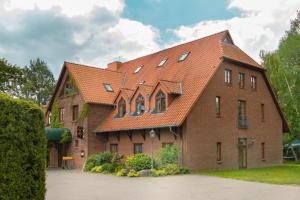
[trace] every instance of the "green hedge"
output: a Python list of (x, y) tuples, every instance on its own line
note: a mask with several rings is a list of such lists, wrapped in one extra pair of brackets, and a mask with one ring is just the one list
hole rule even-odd
[(47, 144), (44, 127), (43, 113), (39, 107), (34, 103), (23, 100), (14, 99), (3, 94), (0, 94), (0, 200), (6, 200), (10, 199), (19, 200), (19, 199), (26, 200), (41, 200), (45, 198), (45, 177), (46, 155), (46, 148)]

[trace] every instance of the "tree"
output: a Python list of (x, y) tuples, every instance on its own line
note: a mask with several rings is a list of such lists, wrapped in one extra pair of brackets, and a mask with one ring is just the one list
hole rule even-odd
[(18, 67), (7, 62), (8, 61), (4, 59), (0, 59), (0, 92), (6, 93), (12, 96), (17, 97), (22, 97), (21, 88), (24, 81), (22, 71), (22, 69)]
[(46, 62), (45, 62), (39, 58), (35, 59), (37, 60), (31, 60), (30, 63), (29, 67), (25, 66), (23, 70), (23, 73), (26, 80), (23, 89), (22, 87), (23, 93), (25, 98), (34, 100), (34, 101), (38, 103), (39, 105), (44, 104), (48, 101), (53, 92), (55, 85), (55, 81), (54, 77), (52, 73), (49, 69)]
[(290, 135), (285, 138), (290, 138), (285, 142), (289, 143), (292, 140), (296, 138), (300, 138), (300, 71), (300, 12), (297, 13), (297, 18), (291, 21), (290, 29), (286, 32), (284, 36), (280, 41), (278, 49), (273, 52), (264, 52), (262, 51), (261, 55), (263, 67), (264, 65), (267, 70), (267, 74), (275, 93), (289, 124), (291, 131)]

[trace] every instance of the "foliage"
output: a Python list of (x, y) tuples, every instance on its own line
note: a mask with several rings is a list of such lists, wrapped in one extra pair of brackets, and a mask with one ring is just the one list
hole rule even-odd
[[(290, 30), (286, 31), (285, 36), (281, 40), (279, 46), (277, 50), (273, 52), (262, 52), (261, 57), (263, 61), (262, 65), (263, 64), (267, 70), (267, 75), (269, 79), (274, 90), (276, 96), (279, 102), (291, 129), (291, 136), (294, 138), (300, 138), (300, 71), (300, 14), (298, 11), (298, 17), (291, 22)], [(290, 142), (290, 139), (284, 141)]]
[(102, 173), (103, 171), (103, 170), (102, 166), (97, 166), (93, 167), (90, 171), (96, 173)]
[(11, 98), (6, 95), (0, 94), (0, 164), (0, 199), (19, 199), (42, 200), (45, 198), (45, 176), (46, 154), (47, 143), (44, 126), (44, 117), (40, 108), (32, 102)]
[(145, 169), (150, 169), (151, 167), (151, 157), (149, 155), (142, 153), (138, 154), (136, 154), (128, 157), (125, 163), (126, 167), (130, 169), (131, 170), (139, 171)]
[(245, 169), (222, 171), (204, 172), (198, 173), (202, 175), (202, 174), (212, 176), (216, 176), (225, 178), (229, 178), (241, 180), (260, 182), (276, 184), (287, 184), (300, 185), (300, 165), (298, 164), (285, 164), (281, 166), (267, 167), (261, 168)]
[(25, 95), (25, 98), (34, 100), (35, 102), (39, 104), (39, 105), (44, 104), (48, 101), (52, 94), (54, 90), (55, 85), (55, 81), (54, 77), (52, 73), (49, 69), (46, 62), (38, 58), (34, 60), (30, 60), (30, 64), (29, 67), (25, 66), (23, 70), (23, 74), (26, 78), (24, 83), (24, 87), (22, 87), (23, 94)]
[(115, 168), (113, 164), (109, 163), (104, 163), (106, 164), (101, 165), (102, 169), (102, 173), (113, 173), (115, 170)]
[(182, 166), (184, 167), (180, 167), (179, 172), (179, 174), (189, 174), (190, 172), (190, 170), (186, 167)]
[(167, 176), (168, 175), (164, 169), (152, 169), (151, 172), (151, 176), (156, 177), (163, 176)]
[(158, 155), (159, 161), (162, 165), (169, 164), (178, 164), (179, 157), (179, 153), (180, 153), (178, 149), (175, 145), (166, 145), (165, 147), (160, 150)]
[(118, 153), (114, 153), (112, 158), (111, 161), (113, 163), (121, 163), (121, 162), (124, 157), (124, 156)]
[(126, 176), (126, 169), (123, 168), (121, 169), (117, 172), (116, 176)]
[(180, 173), (180, 167), (176, 164), (166, 164), (159, 167), (160, 170), (164, 170), (165, 171), (167, 175), (175, 175)]
[(130, 170), (128, 174), (126, 175), (129, 177), (139, 177), (140, 176), (139, 173), (134, 170)]
[(90, 171), (93, 167), (98, 166), (100, 166), (106, 163), (111, 163), (112, 157), (113, 157), (112, 153), (108, 152), (103, 152), (98, 154), (94, 154), (90, 156), (89, 156), (86, 162), (84, 170), (86, 171)]
[(53, 102), (52, 110), (51, 114), (50, 123), (51, 128), (62, 128), (63, 126), (64, 125), (60, 122), (59, 113), (59, 108), (58, 101), (57, 97), (56, 97)]
[(66, 143), (73, 141), (72, 140), (71, 135), (66, 131), (65, 130), (63, 134), (62, 135), (62, 139), (61, 137), (60, 143), (63, 143), (61, 144)]
[(79, 125), (81, 122), (82, 124), (84, 120), (87, 116), (90, 111), (90, 107), (88, 103), (86, 103), (83, 105), (82, 112), (81, 110), (78, 120)]

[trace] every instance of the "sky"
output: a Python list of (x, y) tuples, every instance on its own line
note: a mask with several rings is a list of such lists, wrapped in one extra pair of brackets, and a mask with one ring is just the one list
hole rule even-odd
[(296, 17), (296, 11), (300, 9), (300, 0), (191, 0), (75, 0), (0, 0), (0, 58), (5, 58), (11, 63), (20, 66), (28, 65), (30, 60), (39, 57), (46, 61), (57, 78), (64, 61), (71, 61), (105, 68), (108, 63), (117, 60), (126, 61), (141, 56), (172, 46), (228, 29), (237, 45), (252, 57), (259, 62), (259, 50), (271, 51), (276, 49), (279, 41), (289, 27), (290, 20)]

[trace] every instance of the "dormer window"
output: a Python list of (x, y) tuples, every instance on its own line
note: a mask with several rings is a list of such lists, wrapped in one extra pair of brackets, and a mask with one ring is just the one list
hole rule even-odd
[(136, 100), (136, 113), (137, 115), (141, 115), (143, 114), (145, 109), (144, 104), (144, 99), (142, 95), (139, 95)]
[(122, 98), (121, 98), (118, 103), (118, 117), (123, 117), (126, 113), (126, 103), (124, 99)]
[(110, 84), (106, 83), (103, 83), (103, 85), (106, 91), (109, 92), (113, 92), (113, 90)]
[(178, 61), (180, 62), (185, 60), (188, 56), (190, 52), (185, 52), (180, 56)]
[(138, 66), (134, 72), (135, 75), (137, 73), (142, 69), (143, 65), (139, 65), (141, 66)]
[(163, 59), (163, 61), (162, 59), (158, 65), (158, 67), (160, 67), (164, 65), (166, 63), (167, 59)]
[(160, 90), (156, 96), (156, 99), (155, 110), (157, 113), (164, 112), (165, 112), (166, 108), (166, 98), (165, 94), (161, 91)]

